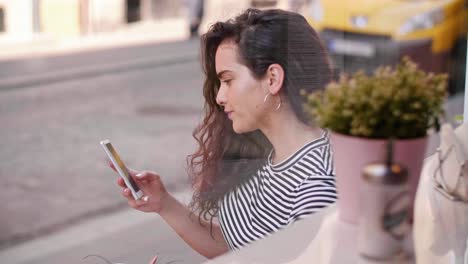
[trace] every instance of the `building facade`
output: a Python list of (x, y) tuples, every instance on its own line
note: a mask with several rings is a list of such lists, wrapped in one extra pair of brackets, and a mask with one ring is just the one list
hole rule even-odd
[(53, 0), (0, 0), (0, 36), (12, 36), (12, 37), (33, 35), (39, 33), (43, 33), (57, 37), (72, 37), (100, 32), (113, 31), (129, 23), (153, 18), (155, 13), (160, 12), (161, 8), (154, 8), (157, 6), (171, 5), (180, 6), (183, 0), (176, 1), (162, 0)]

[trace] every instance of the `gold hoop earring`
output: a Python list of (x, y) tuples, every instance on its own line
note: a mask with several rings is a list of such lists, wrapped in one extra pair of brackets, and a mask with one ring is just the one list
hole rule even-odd
[[(280, 101), (278, 105), (275, 110), (277, 111), (281, 108), (282, 102), (281, 97), (279, 97)], [(270, 95), (270, 94), (269, 92), (264, 98), (263, 104), (264, 102), (265, 104), (267, 99)]]
[(276, 106), (276, 111), (277, 111), (281, 108), (282, 102), (281, 97), (279, 97), (280, 101), (277, 107)]

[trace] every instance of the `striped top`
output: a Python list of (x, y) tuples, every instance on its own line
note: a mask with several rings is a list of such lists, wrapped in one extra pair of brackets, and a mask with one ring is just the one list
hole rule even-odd
[(231, 250), (236, 250), (252, 242), (267, 236), (272, 233), (335, 202), (337, 198), (336, 194), (335, 181), (332, 158), (328, 136), (328, 132), (324, 131), (321, 137), (307, 144), (281, 163), (273, 165), (271, 161), (272, 151), (265, 163), (252, 178), (225, 195), (220, 205), (219, 221), (224, 238)]

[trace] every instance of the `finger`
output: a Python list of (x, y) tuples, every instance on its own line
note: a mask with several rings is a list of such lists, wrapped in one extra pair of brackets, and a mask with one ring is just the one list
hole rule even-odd
[(147, 196), (143, 196), (141, 199), (135, 200), (136, 205), (139, 206), (139, 207), (147, 204), (149, 200), (149, 197)]
[(153, 172), (149, 171), (142, 171), (132, 175), (132, 177), (136, 180), (140, 182), (144, 182), (148, 183), (154, 180), (159, 178), (160, 176), (157, 174)]
[(134, 200), (134, 198), (129, 188), (124, 188), (123, 192), (122, 190), (122, 195), (126, 198), (130, 200)]
[(126, 166), (128, 173), (129, 171), (129, 174), (133, 176), (134, 175), (138, 174), (139, 172), (131, 168), (127, 167)]
[(158, 256), (157, 255), (153, 257), (149, 264), (157, 264)]
[(106, 162), (110, 168), (116, 172), (117, 172), (114, 165), (113, 164), (109, 159), (110, 158), (106, 158)]
[(116, 181), (119, 186), (126, 188), (127, 187), (123, 179), (119, 177)]
[(141, 200), (137, 200), (131, 199), (133, 200), (128, 200), (128, 204), (133, 208), (135, 209), (142, 210), (142, 206), (143, 208), (146, 204), (147, 206), (146, 202), (144, 202), (140, 199)]
[(139, 207), (136, 203), (135, 200), (128, 200), (128, 204), (131, 208), (135, 209), (139, 209)]

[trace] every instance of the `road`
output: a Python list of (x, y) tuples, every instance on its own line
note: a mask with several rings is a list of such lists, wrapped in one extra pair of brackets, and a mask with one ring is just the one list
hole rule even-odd
[(161, 67), (170, 64), (184, 63), (188, 61), (195, 61), (198, 57), (198, 41), (192, 39), (191, 41), (162, 43), (157, 45), (152, 43), (111, 48), (102, 48), (68, 55), (56, 56), (47, 56), (7, 60), (0, 61), (0, 90), (5, 90), (29, 87), (33, 87), (41, 85), (94, 77), (103, 75), (111, 72), (115, 73), (133, 71), (148, 68), (152, 68)]
[[(185, 169), (185, 156), (196, 149), (191, 133), (200, 118), (203, 104), (201, 89), (202, 75), (198, 60), (198, 41), (110, 50), (92, 53), (72, 54), (65, 57), (35, 59), (16, 62), (0, 62), (0, 112), (1, 132), (0, 164), (1, 186), (0, 199), (5, 202), (0, 204), (0, 244), (3, 248), (74, 225), (89, 218), (126, 208), (126, 204), (115, 184), (116, 176), (106, 165), (104, 152), (99, 145), (99, 141), (106, 138), (110, 139), (129, 167), (156, 171), (161, 174), (169, 190), (174, 191), (186, 189), (188, 185)], [(119, 69), (111, 67), (119, 64)], [(7, 82), (10, 86), (1, 86)], [(73, 79), (71, 73), (77, 74)]]
[[(145, 214), (129, 209), (124, 209), (111, 214), (89, 219), (78, 224), (50, 235), (38, 238), (0, 252), (0, 263), (17, 264), (99, 264), (106, 263), (97, 257), (90, 257), (83, 260), (87, 255), (98, 255), (104, 257), (113, 263), (124, 263), (128, 264), (147, 263), (155, 254), (160, 257), (158, 264), (164, 264), (174, 260), (181, 264), (200, 263), (207, 259), (196, 253), (179, 238), (156, 214)], [(190, 198), (190, 192), (176, 193), (177, 198), (183, 202), (188, 202)]]

